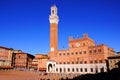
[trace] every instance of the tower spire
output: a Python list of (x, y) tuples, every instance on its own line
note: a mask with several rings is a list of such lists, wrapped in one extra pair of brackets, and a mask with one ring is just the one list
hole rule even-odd
[(53, 5), (51, 8), (51, 16), (50, 14), (49, 19), (50, 23), (54, 23), (58, 24), (59, 18), (57, 15), (57, 9), (56, 5)]

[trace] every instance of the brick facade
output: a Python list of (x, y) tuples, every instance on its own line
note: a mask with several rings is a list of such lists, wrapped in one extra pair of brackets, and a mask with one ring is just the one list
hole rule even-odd
[(12, 53), (13, 49), (12, 48), (8, 48), (0, 46), (0, 68), (12, 68), (13, 67), (12, 64), (12, 59), (13, 51)]
[(32, 66), (33, 70), (42, 71), (42, 72), (46, 72), (47, 60), (49, 59), (47, 55), (40, 54), (36, 54), (35, 57), (32, 62)]
[(23, 52), (19, 53), (14, 53), (14, 63), (13, 63), (15, 68), (19, 68), (28, 69), (31, 67), (32, 61), (34, 57), (33, 55), (26, 53)]
[[(58, 33), (57, 28), (58, 30), (58, 25), (57, 27), (58, 22), (57, 21), (57, 25), (55, 20), (54, 22), (53, 19), (58, 19), (56, 18), (57, 14), (55, 14), (52, 18), (51, 20), (50, 18), (50, 29), (54, 29), (54, 34), (52, 30), (50, 30), (50, 39), (51, 41), (52, 39), (52, 43), (50, 40), (50, 49), (49, 55), (50, 59), (51, 60), (47, 61), (47, 72), (50, 73), (77, 73), (82, 74), (91, 73), (106, 72), (107, 70), (106, 61), (108, 56), (112, 55), (112, 56), (116, 54), (114, 53), (112, 48), (108, 48), (107, 45), (104, 44), (96, 45), (94, 40), (89, 37), (88, 38), (88, 34), (84, 34), (82, 38), (77, 38), (75, 39), (71, 37), (69, 37), (69, 41), (68, 46), (69, 44), (69, 49), (61, 50), (54, 50), (52, 49), (51, 51), (51, 45), (55, 45), (59, 44), (54, 42), (58, 42), (56, 38), (59, 36), (56, 37), (56, 36)], [(56, 6), (52, 6), (51, 8), (51, 12), (55, 10), (57, 13), (57, 8)], [(54, 35), (54, 37), (52, 36), (51, 35)], [(52, 17), (52, 12), (51, 15)], [(56, 25), (52, 25), (55, 24), (56, 24)], [(51, 22), (52, 20), (52, 24)]]
[(11, 48), (3, 47), (1, 45), (0, 50), (0, 69), (9, 69), (18, 68), (29, 69), (31, 67), (32, 61), (34, 57), (33, 55), (26, 53), (25, 53), (20, 50), (15, 50)]

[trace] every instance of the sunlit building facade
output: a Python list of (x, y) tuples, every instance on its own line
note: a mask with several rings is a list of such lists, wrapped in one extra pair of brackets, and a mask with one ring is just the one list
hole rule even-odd
[(36, 54), (35, 57), (32, 62), (32, 66), (31, 69), (34, 70), (42, 72), (46, 72), (46, 68), (47, 64), (46, 64), (48, 59), (49, 59), (47, 55), (40, 54)]
[(34, 56), (30, 54), (22, 52), (17, 52), (19, 53), (14, 53), (14, 54), (13, 58), (14, 56), (13, 62), (14, 68), (19, 69), (28, 69), (32, 67), (32, 65), (31, 67), (32, 61), (34, 57)]
[(12, 64), (12, 60), (13, 50), (12, 48), (8, 48), (0, 46), (0, 69), (2, 69), (13, 68)]
[(14, 49), (1, 46), (0, 47), (0, 69), (12, 69), (16, 68), (19, 69), (17, 68), (22, 69), (29, 69), (32, 65), (31, 66), (32, 62), (32, 61), (34, 57), (33, 55), (23, 52), (20, 50), (14, 50)]
[(69, 49), (62, 50), (58, 50), (58, 26), (59, 18), (57, 14), (57, 8), (55, 5), (51, 7), (51, 13), (49, 17), (50, 25), (50, 53), (49, 51), (48, 55), (50, 58), (51, 59), (47, 61), (47, 72), (50, 73), (76, 73), (80, 74), (93, 73), (105, 72), (107, 71), (106, 62), (108, 56), (110, 55), (109, 52), (107, 45), (104, 44), (96, 45), (94, 40), (89, 37), (88, 34), (84, 34), (82, 38), (77, 38), (75, 39), (71, 37), (69, 37), (69, 41), (68, 46), (69, 44)]

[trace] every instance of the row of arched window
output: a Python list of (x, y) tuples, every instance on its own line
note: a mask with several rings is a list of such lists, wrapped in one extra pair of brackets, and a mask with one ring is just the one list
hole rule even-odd
[[(64, 72), (98, 72), (98, 68), (88, 68), (90, 69), (86, 68), (56, 68), (56, 72), (61, 72), (59, 73)], [(100, 68), (100, 72), (104, 72), (104, 68)]]
[(92, 61), (87, 62), (89, 61), (79, 61), (73, 62), (75, 61), (69, 62), (60, 62), (56, 64), (92, 64), (103, 63), (103, 61), (101, 60), (93, 60), (95, 61), (90, 60)]
[[(86, 51), (78, 51), (80, 52), (75, 51), (77, 52), (73, 52), (69, 53), (71, 52), (64, 53), (66, 52), (62, 53), (59, 53), (59, 56), (64, 56), (67, 55), (65, 56), (71, 55), (75, 55), (82, 54), (86, 54), (88, 52)], [(97, 53), (98, 52), (99, 53), (103, 50), (99, 49), (97, 50), (89, 50), (90, 55), (92, 53)]]

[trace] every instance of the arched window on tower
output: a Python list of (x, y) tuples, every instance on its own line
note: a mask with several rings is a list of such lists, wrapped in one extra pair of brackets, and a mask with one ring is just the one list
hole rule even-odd
[(52, 14), (54, 14), (54, 10), (52, 10)]

